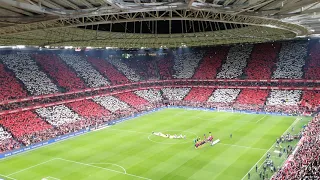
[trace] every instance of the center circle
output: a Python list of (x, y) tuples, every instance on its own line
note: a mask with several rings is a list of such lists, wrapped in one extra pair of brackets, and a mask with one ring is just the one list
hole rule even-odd
[(188, 131), (178, 130), (166, 130), (162, 131), (158, 131), (164, 134), (168, 134), (172, 135), (176, 134), (177, 135), (185, 135), (186, 137), (187, 138), (178, 139), (174, 139), (163, 137), (158, 136), (153, 134), (151, 134), (148, 136), (148, 140), (149, 140), (152, 142), (162, 144), (178, 144), (193, 143), (193, 139), (197, 138), (198, 136), (196, 133)]

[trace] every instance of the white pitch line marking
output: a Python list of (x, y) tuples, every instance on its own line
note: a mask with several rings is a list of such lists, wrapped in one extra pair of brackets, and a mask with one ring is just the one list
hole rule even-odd
[(217, 143), (219, 144), (229, 146), (239, 147), (244, 148), (250, 149), (263, 150), (264, 151), (268, 149), (259, 148), (256, 148), (247, 146), (243, 146), (234, 144), (229, 144), (221, 143)]
[(6, 175), (7, 176), (11, 176), (18, 173), (25, 171), (29, 169), (31, 169), (35, 167), (39, 166), (52, 161), (58, 158), (53, 158), (55, 159), (51, 159), (47, 161), (45, 161), (41, 163), (31, 166), (27, 168), (22, 169), (13, 173)]
[(17, 180), (15, 179), (10, 177), (0, 174), (0, 176), (13, 180)]
[(45, 177), (47, 178), (55, 180), (61, 180), (59, 179), (54, 177), (48, 176), (49, 177)]
[[(256, 162), (258, 163), (255, 163), (249, 171), (245, 174), (241, 180), (244, 180), (248, 173), (251, 172), (252, 169), (262, 160), (271, 149), (275, 146), (276, 142), (265, 152), (265, 154)], [(288, 129), (282, 134), (285, 134), (291, 127), (297, 123), (299, 119), (298, 118), (291, 124), (292, 125), (288, 127)], [(263, 162), (259, 167), (258, 169), (262, 166)]]
[(119, 171), (111, 169), (101, 167), (92, 165), (90, 164), (83, 163), (75, 161), (65, 159), (61, 158), (55, 158), (57, 159), (65, 161), (74, 163), (83, 165), (96, 168), (110, 171), (115, 172), (126, 175), (133, 177), (140, 178), (140, 179), (153, 180), (151, 179), (140, 176), (132, 174), (126, 173)]
[(91, 165), (97, 164), (96, 165), (100, 164), (104, 164), (109, 165), (107, 164), (112, 165), (113, 165), (118, 167), (122, 169), (123, 170), (125, 174), (127, 174), (126, 169), (123, 167), (119, 165), (112, 163), (88, 163)]
[(261, 121), (263, 119), (267, 117), (266, 115), (264, 116), (255, 122), (257, 123)]

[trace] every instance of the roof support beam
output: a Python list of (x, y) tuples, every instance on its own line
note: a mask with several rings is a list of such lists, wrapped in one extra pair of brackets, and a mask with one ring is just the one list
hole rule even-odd
[(226, 0), (223, 5), (223, 6), (227, 6), (235, 0)]
[[(56, 9), (63, 9), (63, 7), (59, 5), (54, 2), (49, 0), (49, 2), (46, 0), (36, 0), (38, 4), (40, 7), (44, 7), (44, 6), (49, 8)], [(34, 3), (33, 5), (35, 5)]]
[(1, 7), (8, 10), (19, 13), (25, 15), (30, 16), (34, 15), (32, 13), (25, 11), (21, 9), (16, 8), (12, 6), (7, 5), (3, 3), (4, 4), (0, 4)]
[(255, 3), (257, 4), (250, 5), (250, 6), (243, 9), (233, 14), (237, 14), (250, 10), (251, 9), (260, 7), (265, 5), (275, 0), (270, 0), (262, 3), (258, 2)]
[(288, 5), (286, 6), (277, 13), (279, 14), (283, 14), (291, 12), (301, 8), (301, 7), (305, 6), (318, 2), (320, 2), (320, 0), (302, 0), (304, 1), (300, 1), (295, 3), (289, 3), (292, 5)]
[(261, 10), (271, 10), (269, 9), (273, 10), (274, 9), (282, 6), (282, 2), (283, 4), (288, 0), (273, 0), (272, 2), (268, 4), (261, 8)]
[(192, 5), (192, 3), (196, 0), (186, 0), (187, 2), (187, 8), (189, 9)]
[(40, 7), (36, 5), (33, 5), (28, 3), (20, 2), (16, 0), (0, 0), (0, 3), (2, 3), (10, 5), (14, 7), (21, 8), (19, 9), (24, 9), (40, 13), (44, 13), (53, 14), (55, 13), (51, 13)]
[(115, 0), (103, 0), (105, 3), (111, 6), (116, 9), (120, 10), (121, 8), (113, 1)]
[[(99, 32), (99, 37), (97, 38), (95, 30), (86, 29), (86, 30), (75, 28), (70, 28), (50, 30), (42, 30), (20, 34), (1, 36), (0, 34), (0, 44), (3, 45), (23, 44), (28, 45), (41, 45), (64, 46), (70, 45), (76, 47), (85, 47), (89, 45), (95, 47), (103, 47), (107, 46), (112, 47), (127, 48), (132, 47), (134, 48), (143, 46), (153, 48), (158, 48), (161, 46), (167, 46), (168, 48), (180, 46), (182, 42), (189, 46), (214, 45), (235, 43), (252, 42), (252, 43), (257, 42), (274, 41), (285, 38), (290, 38), (294, 37), (293, 33), (288, 33), (288, 31), (281, 30), (277, 30), (273, 28), (267, 28), (250, 26), (248, 27), (228, 30), (228, 32), (219, 31), (215, 31), (203, 33), (197, 32), (183, 34), (186, 36), (182, 38), (182, 34), (169, 34), (160, 36), (156, 39), (154, 38), (150, 38), (149, 34), (139, 33), (129, 35), (131, 36), (124, 37), (123, 33), (107, 32)], [(267, 32), (262, 35), (261, 37), (261, 31)], [(247, 35), (246, 32), (250, 32), (250, 35)]]
[(88, 2), (89, 1), (83, 0), (73, 0), (72, 2), (75, 4), (79, 3), (78, 4), (80, 3), (88, 8), (94, 8), (94, 6), (91, 6), (93, 5)]
[(167, 13), (162, 16), (158, 11), (140, 12), (141, 16), (135, 17), (135, 13), (121, 13), (118, 15), (102, 15), (89, 17), (71, 18), (58, 19), (49, 21), (40, 22), (32, 23), (24, 25), (19, 25), (13, 26), (9, 28), (0, 28), (0, 35), (21, 33), (29, 31), (51, 29), (56, 29), (68, 27), (74, 27), (90, 25), (104, 24), (108, 24), (116, 22), (131, 22), (144, 21), (171, 20), (187, 20), (202, 21), (215, 22), (230, 23), (243, 24), (257, 26), (264, 26), (268, 27), (272, 26), (273, 28), (286, 30), (289, 32), (293, 32), (298, 35), (305, 35), (309, 33), (307, 29), (301, 26), (279, 21), (278, 20), (261, 18), (252, 16), (236, 15), (222, 13), (218, 13), (210, 11), (205, 11), (187, 10), (179, 11), (173, 10), (175, 11), (168, 11), (173, 15), (169, 17), (169, 13)]
[[(21, 14), (18, 13), (4, 8), (0, 7), (0, 15), (3, 16), (8, 16), (6, 17), (11, 16), (18, 16), (18, 18)], [(1, 17), (0, 19), (2, 19)]]
[(71, 2), (72, 1), (66, 0), (59, 0), (59, 2), (56, 1), (58, 0), (51, 0), (54, 1), (57, 3), (58, 3), (63, 6), (68, 6), (76, 10), (77, 10), (81, 9), (76, 5)]

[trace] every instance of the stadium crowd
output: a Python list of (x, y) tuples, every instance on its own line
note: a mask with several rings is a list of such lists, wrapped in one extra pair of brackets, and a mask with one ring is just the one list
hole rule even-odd
[(162, 89), (163, 93), (163, 97), (167, 98), (169, 100), (175, 101), (180, 100), (180, 101), (184, 99), (184, 98), (189, 92), (191, 88), (164, 88)]
[(78, 55), (60, 54), (59, 53), (60, 58), (67, 64), (74, 69), (78, 76), (82, 78), (89, 87), (98, 87), (105, 86), (110, 84), (101, 74), (88, 63), (86, 59)]
[(216, 77), (218, 71), (222, 64), (222, 61), (227, 58), (226, 57), (228, 53), (229, 48), (223, 47), (219, 48), (215, 48), (208, 50), (203, 59), (202, 63), (200, 63), (196, 71), (193, 76), (193, 79), (212, 79)]
[(20, 147), (20, 144), (16, 141), (12, 139), (12, 135), (6, 131), (1, 127), (0, 128), (0, 153), (10, 150), (12, 150)]
[(159, 102), (162, 101), (162, 98), (159, 90), (151, 89), (146, 89), (148, 90), (143, 90), (135, 91), (135, 95), (136, 94), (141, 97), (145, 99), (151, 103), (155, 102)]
[(88, 60), (100, 73), (108, 78), (112, 83), (113, 84), (123, 84), (131, 82), (122, 74), (116, 69), (114, 68), (112, 64), (105, 60), (99, 58), (95, 58), (89, 57)]
[(68, 91), (75, 90), (83, 89), (87, 87), (85, 85), (81, 80), (81, 79), (77, 77), (77, 74), (73, 71), (71, 71), (57, 55), (53, 54), (35, 54), (32, 56), (35, 60), (50, 77), (61, 87)]
[(128, 67), (125, 63), (120, 60), (122, 59), (116, 58), (111, 58), (110, 57), (109, 62), (112, 64), (122, 73), (131, 81), (134, 82), (140, 81), (141, 79), (141, 77), (132, 69)]
[(212, 96), (209, 97), (208, 102), (212, 102), (227, 103), (231, 103), (235, 101), (237, 97), (241, 90), (239, 89), (218, 89), (213, 92)]
[(268, 44), (259, 44), (255, 45), (253, 49), (251, 54), (251, 58), (248, 62), (248, 64), (245, 70), (245, 74), (248, 79), (270, 79), (271, 76), (277, 62), (277, 55), (280, 49), (280, 44), (276, 43), (277, 44), (266, 43)]
[(317, 80), (320, 79), (320, 43), (319, 45), (318, 43), (311, 47), (310, 52), (309, 59), (309, 63), (305, 68), (305, 78), (308, 79), (313, 79)]
[(251, 45), (245, 45), (241, 46), (234, 46), (230, 48), (226, 61), (222, 66), (221, 71), (217, 74), (217, 78), (226, 79), (231, 79), (236, 78), (242, 75), (243, 74), (243, 70), (246, 66), (247, 64), (247, 60), (249, 59), (253, 46)]
[(0, 55), (0, 61), (2, 61), (8, 68), (14, 72), (16, 77), (21, 81), (22, 81), (27, 90), (31, 93), (30, 94), (36, 95), (49, 94), (57, 92), (58, 90), (57, 86), (50, 80), (44, 72), (40, 70), (35, 61), (32, 60), (29, 54), (8, 54), (4, 55)]
[[(225, 47), (218, 47), (208, 50), (198, 50), (181, 53), (180, 50), (174, 51), (172, 55), (153, 59), (147, 62), (141, 60), (136, 64), (132, 61), (124, 61), (117, 57), (104, 58), (88, 57), (82, 54), (28, 53), (12, 53), (0, 55), (0, 100), (23, 98), (28, 96), (58, 93), (87, 88), (91, 88), (142, 81), (148, 79), (215, 79), (295, 79), (319, 77), (317, 58), (319, 46), (312, 47), (309, 61), (305, 61), (307, 54), (307, 44), (303, 42), (287, 42), (281, 44), (266, 44)], [(280, 112), (285, 112), (290, 114), (301, 113), (301, 104), (313, 110), (319, 104), (320, 96), (318, 91), (285, 90), (225, 89), (220, 88), (216, 89), (199, 86), (190, 88), (157, 87), (160, 89), (148, 89), (122, 93), (117, 95), (96, 97), (90, 99), (27, 111), (0, 116), (0, 153), (46, 140), (68, 133), (77, 131), (81, 129), (98, 125), (118, 118), (131, 116), (139, 112), (163, 106), (162, 100), (168, 100), (169, 104), (202, 107), (216, 107), (229, 109)], [(304, 132), (304, 140), (302, 145), (294, 159), (298, 164), (289, 164), (293, 169), (303, 167), (303, 172), (296, 174), (287, 173), (286, 167), (280, 170), (278, 177), (293, 177), (302, 175), (303, 173), (319, 169), (318, 162), (314, 162), (312, 167), (305, 165), (311, 165), (305, 157), (312, 157), (320, 151), (311, 146), (320, 142), (314, 139), (319, 131), (318, 116), (308, 126)], [(249, 86), (259, 86), (259, 83), (253, 83)], [(38, 103), (52, 102), (49, 100), (45, 100)], [(217, 85), (228, 84), (220, 81)], [(247, 85), (238, 82), (238, 86)], [(312, 152), (305, 152), (310, 147)], [(26, 103), (26, 106), (36, 104)], [(18, 108), (12, 105), (12, 109)]]
[(299, 111), (299, 106), (302, 92), (299, 90), (271, 90), (269, 97), (266, 103), (266, 111), (271, 112), (282, 112), (290, 114), (298, 113)]
[(279, 54), (279, 62), (277, 63), (277, 67), (275, 71), (273, 73), (273, 78), (276, 79), (298, 79), (302, 78), (303, 74), (303, 67), (305, 64), (305, 59), (307, 55), (307, 43), (303, 42), (286, 42), (288, 43), (283, 43), (282, 46), (281, 50)]
[(172, 67), (173, 67), (173, 63), (172, 56), (169, 56), (165, 58), (159, 58), (156, 62), (157, 68), (159, 72), (160, 79), (172, 79), (172, 75), (174, 71)]
[(7, 72), (4, 65), (1, 62), (0, 65), (0, 101), (2, 101), (10, 99), (16, 99), (23, 98), (27, 96), (27, 94), (23, 89), (23, 88), (19, 82), (15, 78), (13, 74), (14, 73)]
[(312, 179), (318, 179), (320, 176), (319, 166), (320, 148), (320, 116), (318, 115), (312, 119), (303, 131), (303, 135), (297, 147), (296, 151), (291, 158), (289, 158), (283, 167), (274, 175), (272, 179), (276, 180), (297, 179), (305, 179), (303, 178)]
[(197, 52), (179, 53), (179, 50), (178, 50), (174, 52), (175, 59), (174, 57), (174, 63), (175, 63), (173, 67), (175, 71), (175, 73), (173, 76), (174, 78), (183, 79), (191, 78), (193, 75), (200, 61), (203, 57), (204, 55), (204, 51)]

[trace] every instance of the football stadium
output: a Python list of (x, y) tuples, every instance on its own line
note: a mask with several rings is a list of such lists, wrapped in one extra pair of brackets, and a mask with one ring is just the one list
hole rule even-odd
[(318, 180), (320, 176), (320, 0), (0, 0), (0, 180), (211, 180)]

